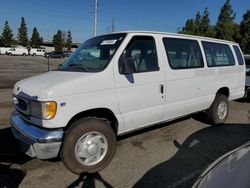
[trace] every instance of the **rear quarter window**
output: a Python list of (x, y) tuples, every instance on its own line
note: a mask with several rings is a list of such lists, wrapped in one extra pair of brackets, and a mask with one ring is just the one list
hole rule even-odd
[(227, 66), (231, 66), (235, 65), (235, 63), (233, 55), (229, 45), (225, 44), (218, 43), (212, 42), (208, 42), (202, 41), (202, 43), (205, 53), (207, 63), (208, 67)]
[(233, 47), (238, 61), (239, 65), (244, 65), (244, 61), (242, 55), (238, 46), (234, 45)]

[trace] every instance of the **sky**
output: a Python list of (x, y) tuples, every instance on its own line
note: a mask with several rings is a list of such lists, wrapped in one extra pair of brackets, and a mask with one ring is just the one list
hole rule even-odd
[[(209, 11), (211, 24), (215, 25), (221, 8), (226, 1), (226, 0), (154, 0), (98, 0), (98, 22), (97, 35), (110, 33), (112, 26), (112, 19), (114, 16), (115, 24), (115, 31), (138, 30), (145, 30), (167, 32), (176, 32), (184, 26), (186, 20), (190, 18), (194, 18), (197, 11), (203, 12), (206, 7), (207, 7)], [(89, 38), (94, 36), (94, 0), (13, 0), (9, 1), (5, 0), (0, 0), (0, 33), (1, 35), (5, 20), (7, 20), (16, 38), (22, 15), (24, 17), (27, 25), (29, 37), (31, 36), (33, 27), (36, 27), (44, 40), (52, 39), (58, 29), (65, 31), (71, 30), (73, 41), (76, 42), (82, 42)], [(243, 15), (250, 7), (250, 0), (231, 0), (231, 4), (236, 15), (235, 22), (240, 23)]]

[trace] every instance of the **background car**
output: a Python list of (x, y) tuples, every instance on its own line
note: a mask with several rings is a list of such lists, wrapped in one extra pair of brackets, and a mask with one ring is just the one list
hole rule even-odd
[(246, 98), (250, 97), (250, 55), (245, 55), (244, 57), (246, 65), (246, 80), (245, 89), (246, 93), (245, 91), (245, 96)]
[(56, 58), (64, 58), (65, 56), (64, 52), (62, 51), (53, 51), (48, 53), (47, 54), (46, 52), (45, 57)]
[(197, 180), (195, 184), (194, 183), (193, 188), (214, 188), (219, 187), (236, 188), (249, 188), (250, 184), (249, 172), (250, 160), (250, 142), (247, 142), (247, 143), (232, 151), (224, 155), (218, 159), (207, 168)]
[(66, 50), (64, 51), (63, 52), (65, 56), (65, 57), (69, 57), (72, 53), (73, 52), (69, 51)]
[(62, 58), (70, 56), (72, 53), (73, 52), (67, 51), (53, 51), (48, 53), (47, 54), (46, 52), (44, 56), (48, 58), (48, 57), (53, 58)]

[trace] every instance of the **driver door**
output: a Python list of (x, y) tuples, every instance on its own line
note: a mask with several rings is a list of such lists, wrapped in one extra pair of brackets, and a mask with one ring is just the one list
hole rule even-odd
[[(164, 112), (164, 75), (163, 67), (161, 67), (161, 63), (157, 55), (157, 46), (154, 37), (150, 36), (133, 36), (121, 55), (120, 59), (123, 58), (123, 61), (136, 64), (137, 68), (137, 72), (130, 74), (123, 74), (119, 71), (115, 70), (115, 77), (116, 87), (120, 111), (124, 120), (125, 124), (124, 128), (124, 132), (142, 127), (162, 120)], [(115, 67), (115, 69), (119, 69), (119, 67)]]

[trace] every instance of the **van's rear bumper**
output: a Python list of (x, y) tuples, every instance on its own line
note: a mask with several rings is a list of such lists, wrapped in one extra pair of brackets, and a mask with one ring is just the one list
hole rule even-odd
[(11, 116), (11, 124), (12, 132), (15, 138), (16, 138), (20, 145), (20, 149), (25, 153), (31, 157), (36, 157), (40, 159), (47, 159), (57, 157), (58, 153), (59, 153), (64, 133), (62, 129), (51, 130), (37, 127), (21, 119), (17, 113), (13, 112)]

